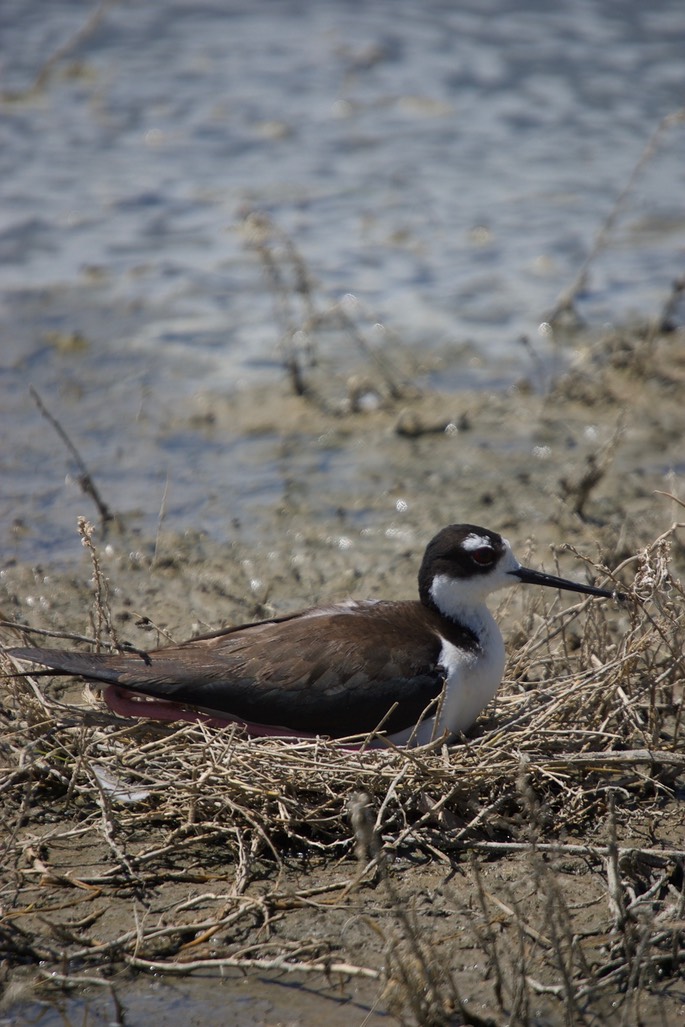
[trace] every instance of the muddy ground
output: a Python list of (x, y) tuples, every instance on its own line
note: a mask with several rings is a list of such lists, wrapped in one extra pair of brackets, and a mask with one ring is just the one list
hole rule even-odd
[[(513, 725), (553, 700), (556, 679), (608, 668), (636, 623), (618, 603), (581, 609), (568, 623), (561, 657), (549, 643), (543, 660), (529, 656), (528, 638), (543, 636), (559, 609), (557, 596), (531, 598), (522, 587), (498, 608), (511, 659), (501, 692), (466, 742), (407, 769), (402, 754), (341, 754), (332, 746), (281, 748), (193, 728), (123, 728), (78, 686), (51, 681), (45, 708), (24, 678), (8, 682), (2, 702), (5, 854), (0, 885), (5, 1022), (134, 1024), (151, 1015), (161, 1024), (376, 1024), (399, 1018), (410, 1023), (680, 1023), (685, 1017), (683, 902), (685, 759), (681, 737), (682, 673), (668, 655), (651, 671), (671, 691), (658, 697), (659, 717), (630, 692), (635, 655), (619, 684), (606, 685), (606, 705), (579, 742), (563, 719), (542, 743), (521, 735), (536, 756), (523, 758)], [(68, 573), (6, 562), (0, 578), (4, 641), (21, 641), (19, 625), (148, 647), (215, 627), (344, 596), (412, 597), (423, 545), (445, 523), (467, 520), (503, 532), (524, 562), (575, 577), (623, 566), (618, 576), (629, 587), (637, 565), (634, 556), (685, 515), (679, 503), (685, 466), (685, 348), (682, 335), (639, 327), (594, 338), (575, 337), (572, 366), (551, 380), (524, 380), (500, 392), (440, 392), (440, 366), (430, 368), (432, 387), (388, 387), (387, 377), (359, 379), (336, 396), (294, 395), (289, 382), (230, 395), (198, 395), (193, 408), (169, 414), (168, 432), (181, 426), (215, 442), (236, 432), (271, 442), (283, 469), (282, 486), (249, 526), (235, 522), (221, 543), (194, 529), (142, 538), (122, 521), (92, 535), (108, 596), (94, 582), (90, 552)], [(94, 786), (87, 761), (111, 761), (114, 737), (128, 768), (143, 750), (168, 791), (136, 798)], [(228, 795), (216, 751), (224, 745), (242, 785), (219, 811), (207, 809), (201, 754), (211, 752), (218, 796)], [(365, 852), (347, 811), (362, 791), (381, 830)], [(476, 777), (485, 750), (498, 752), (502, 770)], [(682, 530), (672, 536), (671, 574), (683, 569)], [(176, 793), (167, 775), (174, 759), (191, 782)], [(683, 613), (674, 593), (667, 626), (678, 639)], [(583, 754), (601, 748), (607, 763), (578, 771)], [(637, 752), (629, 768), (611, 771), (611, 759)], [(261, 791), (250, 806), (249, 766)], [(97, 524), (97, 512), (84, 496), (82, 512)], [(448, 792), (451, 799), (430, 818), (430, 809)], [(344, 461), (342, 481), (329, 472)]]

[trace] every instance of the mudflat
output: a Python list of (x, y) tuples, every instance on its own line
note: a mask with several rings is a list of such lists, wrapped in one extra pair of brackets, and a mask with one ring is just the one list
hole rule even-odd
[[(629, 592), (627, 603), (564, 596), (526, 585), (492, 598), (507, 643), (508, 667), (499, 694), (466, 739), (436, 749), (356, 751), (327, 741), (250, 740), (237, 730), (122, 720), (80, 684), (27, 674), (3, 656), (2, 734), (3, 852), (0, 882), (3, 1012), (13, 1023), (136, 1022), (151, 1014), (164, 1024), (328, 1023), (515, 1024), (677, 1023), (685, 1004), (683, 657), (683, 461), (685, 361), (682, 333), (640, 326), (573, 341), (575, 360), (558, 376), (488, 393), (413, 387), (370, 369), (332, 398), (311, 389), (298, 396), (287, 381), (230, 395), (204, 393), (168, 419), (217, 445), (228, 428), (265, 441), (284, 462), (284, 486), (250, 526), (235, 522), (225, 542), (194, 529), (142, 538), (120, 517), (104, 525), (84, 496), (83, 557), (70, 571), (6, 562), (0, 576), (4, 643), (130, 645), (146, 649), (226, 625), (343, 597), (414, 597), (416, 572), (426, 541), (447, 522), (470, 521), (502, 532), (525, 563)], [(344, 481), (329, 473), (329, 455), (348, 462)], [(291, 452), (304, 454), (293, 477)]]

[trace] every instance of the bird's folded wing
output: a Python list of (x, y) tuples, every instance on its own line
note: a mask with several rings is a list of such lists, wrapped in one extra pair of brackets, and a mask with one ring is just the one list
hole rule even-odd
[(397, 630), (397, 617), (385, 617), (380, 603), (377, 616), (356, 617), (347, 610), (259, 623), (147, 653), (94, 654), (46, 649), (12, 649), (15, 658), (39, 663), (60, 673), (78, 675), (94, 683), (113, 684), (146, 695), (261, 724), (338, 737), (373, 730), (381, 721), (389, 733), (413, 726), (430, 703), (440, 695), (444, 675), (439, 665), (440, 637), (425, 631)]

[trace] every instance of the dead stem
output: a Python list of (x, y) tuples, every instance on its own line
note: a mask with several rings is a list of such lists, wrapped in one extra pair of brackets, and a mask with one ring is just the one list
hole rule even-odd
[(611, 233), (628, 200), (641, 173), (652, 159), (662, 141), (663, 136), (676, 125), (685, 121), (685, 108), (681, 108), (662, 118), (650, 136), (633, 168), (626, 184), (619, 193), (610, 211), (595, 238), (593, 245), (570, 286), (561, 293), (547, 319), (553, 325), (563, 315), (573, 310), (573, 305), (579, 293), (584, 288), (590, 267), (598, 255), (606, 246)]
[(35, 388), (31, 386), (29, 391), (40, 412), (52, 426), (66, 446), (75, 462), (79, 471), (78, 481), (83, 492), (92, 499), (96, 506), (100, 515), (101, 527), (104, 533), (108, 524), (116, 520), (115, 516), (102, 498), (95, 484), (92, 476), (75, 445), (59, 421), (49, 411)]
[[(398, 356), (402, 348), (398, 337), (369, 312), (364, 310), (356, 297), (348, 296), (322, 306), (317, 296), (314, 278), (293, 240), (264, 211), (248, 210), (243, 217), (243, 228), (247, 246), (256, 253), (273, 298), (275, 318), (280, 332), (282, 361), (294, 394), (314, 403), (327, 412), (337, 414), (373, 409), (387, 400), (395, 401), (417, 390), (398, 369)], [(337, 378), (330, 361), (326, 360), (324, 343), (327, 336), (333, 340), (339, 363), (349, 363), (348, 373)], [(362, 362), (355, 364), (354, 355)]]
[(38, 72), (33, 82), (27, 89), (18, 92), (0, 91), (0, 100), (7, 102), (15, 102), (27, 99), (36, 95), (45, 88), (56, 66), (79, 47), (93, 34), (100, 24), (112, 0), (101, 0), (100, 4), (93, 10), (84, 24), (46, 60)]

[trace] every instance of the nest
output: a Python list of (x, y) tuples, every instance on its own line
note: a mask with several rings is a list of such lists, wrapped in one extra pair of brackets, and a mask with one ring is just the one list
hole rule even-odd
[[(469, 737), (449, 747), (357, 751), (323, 740), (246, 739), (240, 730), (123, 721), (106, 713), (59, 702), (5, 660), (11, 677), (2, 746), (3, 852), (1, 948), (5, 970), (30, 965), (53, 988), (106, 982), (114, 967), (184, 976), (199, 970), (255, 970), (365, 979), (383, 990), (389, 1008), (424, 1023), (447, 1023), (455, 1014), (475, 1022), (525, 1021), (532, 999), (561, 1003), (569, 1016), (620, 995), (623, 1002), (678, 975), (685, 953), (682, 841), (673, 799), (685, 768), (683, 722), (684, 592), (670, 572), (671, 530), (627, 562), (622, 574), (635, 570), (631, 602), (622, 606), (590, 600), (541, 612), (534, 600), (524, 608), (514, 635), (523, 642), (511, 657), (500, 696)], [(465, 875), (460, 895), (443, 888), (438, 900), (453, 919), (468, 908), (469, 941), (460, 944), (485, 956), (488, 1015), (476, 1018), (464, 1005), (458, 949), (426, 927), (401, 874), (409, 865)], [(591, 930), (582, 928), (558, 875), (583, 872), (600, 912)], [(341, 940), (338, 924), (361, 904), (375, 903), (384, 931), (367, 924), (364, 956)], [(499, 892), (483, 883), (488, 865), (510, 859), (531, 884), (536, 907), (522, 905), (505, 873)], [(330, 929), (315, 941), (288, 934), (288, 924), (314, 911), (327, 917)], [(119, 899), (148, 912), (122, 927), (111, 911)], [(673, 818), (673, 843), (649, 836), (648, 824)]]

